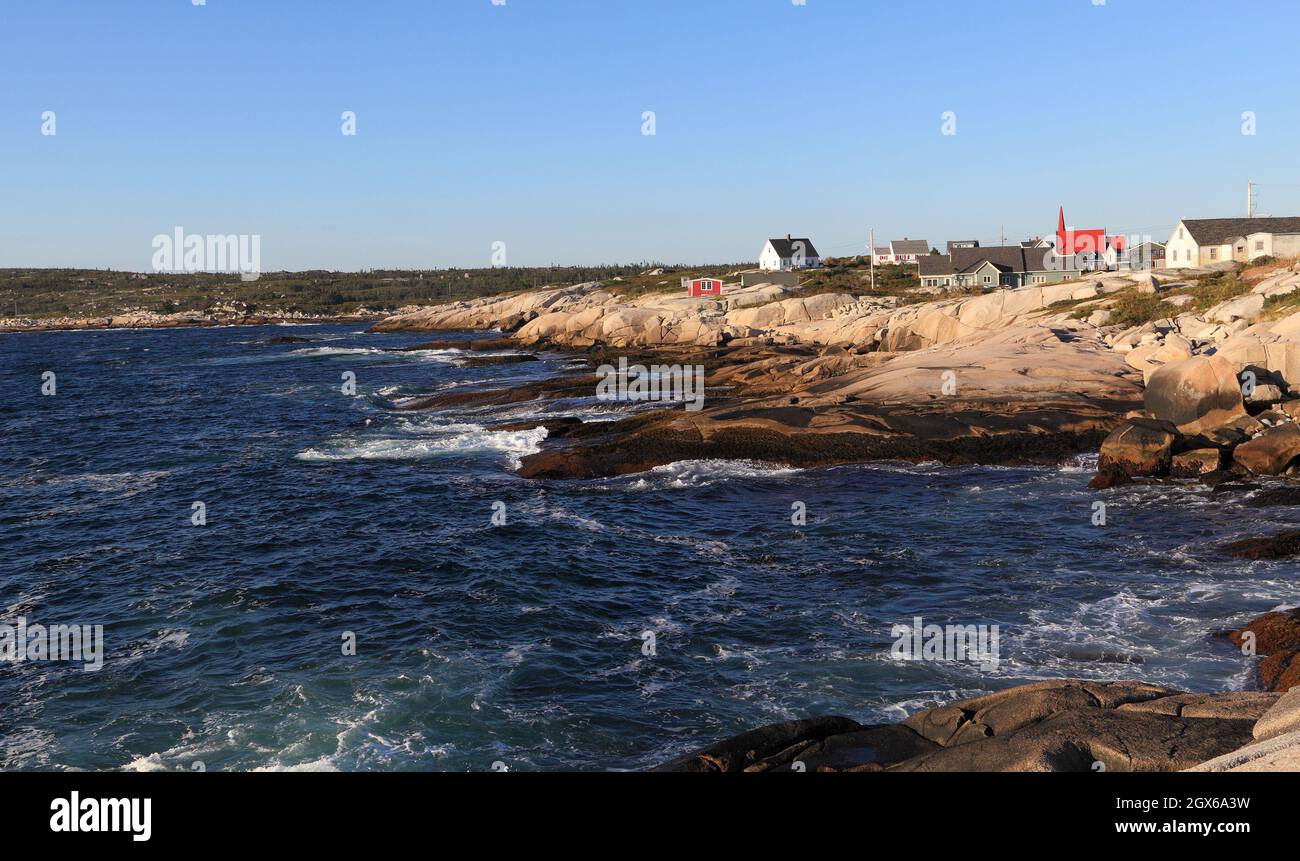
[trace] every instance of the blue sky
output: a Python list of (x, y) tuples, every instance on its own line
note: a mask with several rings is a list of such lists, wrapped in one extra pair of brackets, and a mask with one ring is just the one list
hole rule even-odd
[[(355, 0), (119, 0), (0, 1), (0, 266), (150, 267), (152, 237), (180, 225), (190, 233), (260, 234), (263, 269), (486, 266), (498, 240), (512, 265), (639, 261), (690, 262), (755, 260), (763, 238), (791, 232), (811, 237), (824, 255), (861, 252), (871, 225), (878, 238), (982, 239), (1052, 232), (1060, 203), (1071, 225), (1166, 236), (1178, 218), (1244, 215), (1246, 180), (1260, 182), (1260, 214), (1300, 215), (1300, 106), (1293, 83), (1300, 4), (1271, 0), (1229, 4), (1204, 0), (908, 0), (805, 0), (526, 0)], [(57, 136), (40, 134), (44, 111), (56, 112)], [(357, 135), (341, 135), (341, 113), (357, 115)], [(642, 112), (656, 112), (656, 135), (642, 135)], [(1244, 111), (1257, 114), (1257, 135), (1241, 134)], [(956, 135), (940, 134), (944, 111), (956, 113)]]

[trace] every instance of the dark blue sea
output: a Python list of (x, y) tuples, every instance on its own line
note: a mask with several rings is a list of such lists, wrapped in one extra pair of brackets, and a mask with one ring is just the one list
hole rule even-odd
[[(1293, 513), (1248, 508), (1236, 497), (1177, 487), (1126, 487), (1100, 494), (1087, 490), (1088, 458), (1050, 468), (969, 468), (884, 464), (804, 470), (734, 461), (676, 463), (639, 476), (584, 482), (536, 482), (515, 477), (518, 458), (542, 445), (545, 430), (491, 431), (489, 426), (565, 414), (599, 422), (627, 413), (628, 406), (581, 399), (416, 414), (392, 409), (407, 397), (549, 377), (573, 359), (552, 354), (535, 363), (466, 368), (463, 351), (384, 352), (429, 336), (366, 334), (364, 324), (0, 335), (0, 623), (104, 625), (105, 655), (99, 672), (64, 662), (0, 662), (0, 767), (7, 769), (187, 769), (490, 770), (635, 770), (768, 721), (830, 713), (883, 722), (949, 699), (1046, 677), (1135, 678), (1193, 690), (1243, 689), (1252, 683), (1252, 663), (1207, 633), (1298, 599), (1294, 564), (1224, 560), (1215, 547), (1224, 540), (1292, 524)], [(968, 662), (891, 660), (892, 625), (924, 623), (1000, 625), (1000, 664), (992, 671)], [(43, 371), (56, 372), (57, 394), (41, 394)], [(807, 525), (791, 525), (793, 503), (806, 504)], [(267, 344), (283, 334), (320, 339), (310, 343)], [(206, 526), (191, 525), (193, 503), (206, 506)], [(1097, 500), (1107, 502), (1106, 526), (1092, 524)], [(341, 392), (347, 371), (356, 374), (357, 396)], [(342, 654), (346, 633), (355, 635), (356, 655)]]

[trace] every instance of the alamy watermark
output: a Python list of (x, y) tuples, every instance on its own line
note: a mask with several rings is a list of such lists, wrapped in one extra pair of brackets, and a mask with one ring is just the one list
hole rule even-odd
[(0, 624), (0, 661), (16, 662), (37, 661), (43, 662), (56, 661), (81, 662), (85, 671), (99, 671), (103, 665), (103, 625), (50, 625), (28, 624), (26, 617), (18, 617), (15, 624)]
[(243, 281), (257, 281), (261, 273), (261, 234), (212, 234), (208, 235), (186, 234), (184, 228), (177, 226), (171, 234), (157, 234), (151, 243), (154, 250), (152, 265), (155, 272), (180, 273), (238, 273)]
[(654, 401), (683, 402), (687, 411), (698, 411), (703, 408), (705, 395), (705, 373), (703, 365), (629, 365), (626, 357), (620, 357), (617, 367), (607, 364), (602, 365), (596, 370), (600, 379), (596, 388), (596, 399), (603, 401)]
[(984, 671), (996, 671), (1000, 662), (1000, 625), (925, 625), (921, 616), (915, 616), (911, 625), (899, 624), (891, 626), (891, 636), (895, 639), (890, 655), (896, 661), (934, 661), (975, 663)]

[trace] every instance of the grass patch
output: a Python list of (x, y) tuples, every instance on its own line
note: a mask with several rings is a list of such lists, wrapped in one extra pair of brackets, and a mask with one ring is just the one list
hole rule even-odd
[(1184, 308), (1184, 312), (1195, 312), (1202, 311), (1228, 300), (1249, 293), (1252, 288), (1250, 284), (1241, 279), (1242, 268), (1233, 271), (1216, 273), (1201, 279), (1196, 283), (1176, 292), (1180, 294), (1194, 296), (1194, 301)]
[(1141, 293), (1135, 290), (1125, 290), (1112, 295), (1113, 302), (1109, 309), (1110, 313), (1109, 324), (1130, 328), (1169, 317), (1174, 310), (1156, 294)]
[(859, 256), (848, 258), (824, 258), (822, 268), (806, 272), (800, 280), (806, 294), (838, 292), (869, 296), (902, 296), (920, 287), (920, 280), (916, 266), (892, 265), (875, 267), (875, 290), (871, 286), (871, 268), (869, 258)]

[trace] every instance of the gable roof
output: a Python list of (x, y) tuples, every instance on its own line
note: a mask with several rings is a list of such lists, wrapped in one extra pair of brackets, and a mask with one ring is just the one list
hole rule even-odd
[(974, 248), (954, 248), (948, 255), (925, 255), (920, 260), (920, 276), (941, 276), (973, 273), (987, 262), (1002, 272), (1011, 273), (1042, 272), (1061, 267), (1048, 267), (1047, 256), (1054, 253), (1051, 248), (1025, 248), (1017, 245)]
[(1198, 245), (1219, 245), (1228, 244), (1236, 238), (1256, 233), (1300, 233), (1300, 217), (1263, 217), (1254, 218), (1183, 219), (1181, 223), (1184, 225)]
[(950, 255), (925, 255), (919, 259), (919, 276), (944, 276), (953, 274), (952, 265), (952, 259)]
[(805, 238), (786, 238), (782, 237), (767, 240), (782, 259), (794, 257), (795, 243), (802, 243), (802, 252), (805, 258), (820, 258), (819, 254), (809, 239)]
[(929, 241), (921, 240), (905, 240), (892, 240), (890, 246), (894, 255), (921, 255), (928, 254), (930, 250)]
[[(1029, 271), (1027, 267), (1035, 254), (1036, 249), (1025, 249), (1018, 246), (995, 246), (987, 248), (954, 249), (952, 256), (954, 272), (974, 272), (984, 261), (988, 261), (1000, 270), (1006, 272), (1022, 272)], [(1038, 254), (1038, 261), (1041, 265), (1042, 255)]]

